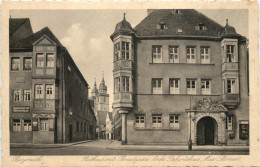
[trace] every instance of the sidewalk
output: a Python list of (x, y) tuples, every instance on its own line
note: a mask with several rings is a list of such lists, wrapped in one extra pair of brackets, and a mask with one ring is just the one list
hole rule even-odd
[(55, 144), (40, 144), (24, 143), (10, 143), (10, 147), (13, 148), (54, 148), (65, 147), (74, 145), (79, 144), (91, 142), (96, 141), (94, 140), (86, 140), (82, 141), (70, 143), (58, 144), (59, 143)]
[[(171, 145), (121, 145), (121, 142), (119, 141), (113, 141), (107, 148), (107, 149), (116, 150), (124, 150), (143, 151), (188, 151), (188, 145), (175, 145), (177, 146)], [(195, 145), (191, 147), (193, 151), (247, 151), (249, 150), (249, 146), (216, 146), (212, 145), (202, 146), (195, 146)]]

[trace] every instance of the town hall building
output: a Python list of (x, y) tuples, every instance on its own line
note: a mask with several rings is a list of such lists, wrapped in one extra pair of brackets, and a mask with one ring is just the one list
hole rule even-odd
[(124, 16), (122, 21), (117, 24), (113, 33), (110, 37), (114, 45), (114, 56), (113, 60), (114, 64), (113, 74), (114, 80), (114, 90), (113, 109), (115, 117), (115, 138), (121, 140), (123, 144), (146, 144), (150, 143), (163, 144), (186, 144), (191, 141), (193, 145), (249, 145), (249, 113), (248, 56), (247, 39), (236, 32), (235, 28), (230, 25), (227, 19), (224, 27), (196, 10), (184, 9), (166, 9), (162, 10), (148, 10), (148, 14), (134, 29)]

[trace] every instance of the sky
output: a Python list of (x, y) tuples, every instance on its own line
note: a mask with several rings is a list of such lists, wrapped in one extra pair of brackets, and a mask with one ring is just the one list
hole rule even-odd
[[(104, 72), (104, 76), (105, 82), (108, 88), (108, 92), (110, 95), (110, 111), (112, 111), (113, 89), (113, 44), (110, 38), (110, 36), (114, 31), (116, 24), (123, 19), (123, 13), (126, 13), (126, 20), (134, 27), (144, 19), (147, 15), (147, 10), (139, 9), (141, 10), (103, 10), (90, 9), (86, 10), (14, 10), (10, 11), (10, 18), (29, 18), (32, 26), (33, 32), (36, 32), (47, 26), (65, 47), (67, 48), (76, 64), (88, 83), (90, 88), (90, 94), (93, 87), (95, 79), (98, 87), (101, 81), (103, 72)], [(225, 26), (227, 18), (229, 21), (229, 25), (233, 26), (239, 34), (248, 37), (248, 10), (239, 10), (235, 9), (229, 10), (209, 10), (197, 10), (223, 26)]]

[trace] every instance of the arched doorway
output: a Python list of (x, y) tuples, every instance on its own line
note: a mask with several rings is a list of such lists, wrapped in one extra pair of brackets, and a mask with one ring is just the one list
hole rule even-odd
[(217, 123), (215, 119), (211, 117), (207, 116), (200, 119), (197, 124), (197, 145), (217, 145), (217, 133), (218, 135)]

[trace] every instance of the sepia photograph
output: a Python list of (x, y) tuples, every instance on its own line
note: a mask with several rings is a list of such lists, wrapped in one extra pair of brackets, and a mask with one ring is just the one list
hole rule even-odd
[(200, 7), (180, 5), (152, 5), (132, 7), (124, 5), (104, 6), (109, 3), (95, 3), (89, 6), (85, 4), (80, 7), (80, 3), (62, 3), (58, 5), (28, 6), (8, 3), (2, 13), (3, 27), (3, 49), (1, 61), (2, 77), (5, 78), (1, 87), (2, 111), (2, 164), (9, 166), (122, 166), (203, 165), (240, 165), (245, 166), (259, 162), (252, 160), (259, 155), (258, 126), (258, 58), (257, 47), (258, 23), (253, 23), (257, 16), (252, 16), (257, 10), (248, 4), (227, 8), (224, 3), (217, 7), (210, 8), (205, 5)]

